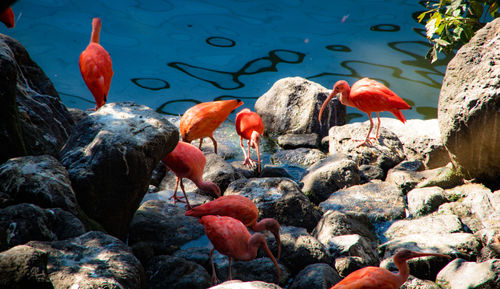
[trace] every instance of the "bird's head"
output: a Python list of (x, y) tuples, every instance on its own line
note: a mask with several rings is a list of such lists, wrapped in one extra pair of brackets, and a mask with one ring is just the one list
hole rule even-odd
[(348, 83), (344, 80), (338, 80), (333, 87), (333, 90), (331, 94), (336, 95), (350, 89)]
[(273, 218), (264, 218), (256, 224), (256, 226), (260, 227), (256, 229), (260, 231), (263, 230), (267, 230), (271, 232), (274, 236), (278, 247), (277, 257), (279, 260), (281, 253), (281, 242), (279, 233), (280, 231), (280, 225), (278, 221)]

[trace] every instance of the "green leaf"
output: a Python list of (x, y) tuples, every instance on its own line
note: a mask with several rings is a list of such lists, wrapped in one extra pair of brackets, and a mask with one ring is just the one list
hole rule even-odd
[(438, 45), (442, 46), (446, 46), (450, 45), (450, 42), (449, 42), (445, 40), (441, 39), (437, 38), (439, 39), (435, 39), (435, 41)]
[(471, 1), (470, 3), (470, 7), (471, 15), (475, 17), (479, 18), (482, 16), (484, 7), (483, 6), (479, 1)]
[(420, 23), (429, 11), (428, 11), (421, 13), (417, 18), (419, 23)]

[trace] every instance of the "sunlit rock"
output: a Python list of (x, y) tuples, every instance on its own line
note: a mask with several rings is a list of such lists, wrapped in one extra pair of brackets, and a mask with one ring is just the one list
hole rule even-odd
[(0, 253), (0, 288), (31, 288), (50, 289), (54, 288), (48, 277), (47, 266), (48, 253), (38, 249), (36, 249), (26, 245), (19, 245)]
[(436, 283), (442, 287), (440, 288), (453, 289), (491, 289), (498, 288), (500, 277), (500, 259), (492, 259), (482, 263), (468, 262), (462, 259), (455, 259), (438, 273)]
[(307, 266), (297, 274), (293, 282), (290, 287), (290, 289), (307, 289), (311, 288), (320, 289), (328, 289), (337, 283), (340, 282), (341, 278), (334, 268), (332, 268), (329, 264), (321, 263), (315, 263)]
[(497, 34), (500, 29), (500, 19), (495, 19), (488, 23), (481, 29), (477, 31), (472, 39), (458, 50), (455, 57), (449, 62), (443, 81), (438, 104), (438, 119), (443, 143), (453, 157), (454, 163), (462, 168), (467, 178), (476, 178), (480, 180), (499, 184), (498, 177), (500, 173), (500, 128), (500, 39)]

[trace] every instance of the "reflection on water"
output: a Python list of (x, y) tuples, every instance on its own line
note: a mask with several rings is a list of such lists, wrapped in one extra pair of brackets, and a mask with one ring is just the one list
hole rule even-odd
[[(404, 113), (407, 118), (429, 119), (435, 117), (439, 90), (448, 58), (433, 64), (423, 58), (429, 48), (423, 28), (414, 18), (425, 8), (416, 1), (404, 0), (379, 1), (285, 0), (267, 1), (263, 0), (247, 1), (186, 0), (182, 2), (159, 0), (99, 0), (88, 2), (53, 0), (38, 1), (24, 0), (14, 4), (15, 15), (21, 15), (15, 29), (0, 31), (20, 40), (54, 83), (63, 101), (70, 107), (85, 109), (93, 107), (93, 98), (82, 80), (78, 67), (78, 56), (88, 43), (92, 17), (99, 16), (102, 20), (101, 43), (111, 55), (115, 72), (108, 97), (109, 101), (133, 101), (147, 105), (164, 114), (179, 115), (196, 103), (221, 99), (239, 98), (245, 101), (244, 107), (253, 109), (256, 99), (267, 91), (278, 80), (285, 77), (302, 76), (329, 88), (340, 78), (352, 83), (364, 76), (383, 82), (415, 108)], [(368, 116), (353, 108), (348, 108), (348, 120), (365, 120)]]

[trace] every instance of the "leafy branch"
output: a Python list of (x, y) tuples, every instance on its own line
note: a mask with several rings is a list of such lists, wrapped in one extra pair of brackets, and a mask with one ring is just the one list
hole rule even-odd
[(421, 13), (418, 17), (419, 22), (425, 21), (426, 36), (433, 44), (426, 56), (432, 62), (436, 61), (438, 57), (438, 52), (442, 52), (446, 54), (451, 54), (471, 39), (475, 32), (485, 25), (489, 21), (500, 16), (499, 7), (500, 9), (500, 0), (439, 0), (439, 2), (433, 1), (425, 1), (425, 7), (430, 10)]

